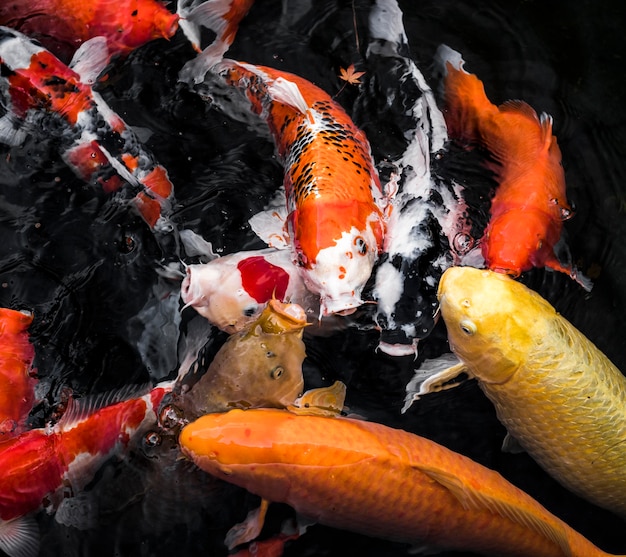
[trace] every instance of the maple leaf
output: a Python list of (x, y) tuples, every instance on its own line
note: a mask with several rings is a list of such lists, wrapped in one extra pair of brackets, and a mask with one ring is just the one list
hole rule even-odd
[(347, 69), (343, 68), (340, 68), (339, 78), (352, 85), (356, 85), (360, 83), (359, 78), (365, 74), (365, 72), (359, 72), (355, 71), (354, 64), (351, 64)]

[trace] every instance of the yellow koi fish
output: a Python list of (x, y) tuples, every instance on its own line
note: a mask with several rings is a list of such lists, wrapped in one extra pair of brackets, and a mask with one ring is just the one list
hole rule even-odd
[[(568, 489), (599, 506), (626, 518), (626, 379), (604, 354), (539, 295), (504, 274), (467, 267), (452, 267), (443, 274), (438, 291), (442, 315), (447, 327), (450, 346), (463, 365), (440, 373), (440, 385), (460, 371), (465, 371), (477, 379), (481, 388), (495, 406), (498, 417), (513, 438), (551, 475)], [(436, 390), (437, 377), (429, 378), (430, 390)]]

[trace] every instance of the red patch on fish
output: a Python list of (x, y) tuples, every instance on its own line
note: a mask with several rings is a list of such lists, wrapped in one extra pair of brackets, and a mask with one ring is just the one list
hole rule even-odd
[(260, 256), (255, 256), (243, 260), (238, 263), (237, 267), (240, 273), (243, 287), (250, 296), (260, 303), (264, 303), (275, 297), (283, 302), (289, 283), (289, 275), (285, 270), (266, 261), (264, 257)]

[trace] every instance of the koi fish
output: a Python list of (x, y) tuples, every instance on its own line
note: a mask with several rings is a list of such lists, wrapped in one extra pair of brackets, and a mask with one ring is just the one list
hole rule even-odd
[(117, 402), (106, 396), (84, 403), (74, 400), (59, 422), (50, 428), (29, 430), (0, 443), (0, 467), (3, 471), (0, 477), (0, 548), (11, 557), (38, 555), (37, 527), (30, 514), (44, 506), (51, 510), (63, 500), (64, 494), (79, 492), (89, 483), (100, 466), (111, 456), (127, 446), (131, 439), (140, 431), (157, 423), (156, 411), (165, 394), (172, 389), (169, 383), (154, 388), (146, 395)]
[(87, 3), (74, 0), (4, 0), (0, 6), (0, 25), (10, 27), (39, 40), (49, 49), (61, 56), (69, 53), (70, 58), (79, 45), (96, 36), (105, 36), (110, 55), (127, 55), (133, 50), (154, 39), (160, 38), (171, 39), (178, 28), (179, 16), (171, 13), (164, 4), (154, 0), (97, 0)]
[(503, 274), (466, 267), (452, 267), (445, 272), (439, 286), (441, 314), (446, 324), (451, 348), (461, 361), (459, 365), (440, 373), (441, 381), (435, 376), (429, 379), (436, 387), (463, 371), (477, 379), (482, 390), (494, 404), (499, 419), (508, 430), (509, 436), (505, 443), (509, 444), (512, 438), (552, 476), (569, 490), (599, 506), (626, 517), (626, 470), (623, 465), (626, 455), (626, 378), (605, 355), (540, 296), (520, 283)]
[[(269, 217), (252, 219), (251, 224), (256, 233), (271, 245), (275, 245), (267, 238), (286, 236), (295, 262), (300, 268), (306, 287), (320, 297), (321, 315), (350, 312), (363, 303), (361, 293), (381, 249), (384, 231), (384, 198), (367, 139), (341, 107), (324, 91), (298, 76), (270, 68), (224, 59), (216, 64), (210, 58), (197, 65), (201, 72), (193, 76), (183, 68), (181, 78), (191, 83), (198, 82), (209, 69), (215, 80), (220, 80), (240, 93), (250, 105), (252, 112), (260, 116), (267, 124), (285, 168), (284, 179), (286, 202), (284, 220), (271, 208)], [(279, 223), (278, 232), (266, 224), (273, 220)]]
[(283, 410), (258, 409), (207, 415), (186, 426), (179, 436), (182, 452), (206, 472), (242, 487), (268, 501), (287, 503), (298, 512), (323, 524), (372, 536), (410, 543), (425, 543), (444, 549), (473, 551), (485, 555), (551, 557), (607, 555), (521, 490), (511, 484), (499, 474), (430, 440), (379, 424), (346, 418), (296, 415)]
[(274, 407), (283, 407), (293, 403), (303, 390), (302, 364), (305, 357), (305, 346), (302, 340), (302, 331), (308, 325), (303, 309), (294, 304), (285, 304), (273, 298), (255, 321), (242, 330), (231, 335), (217, 353), (204, 375), (180, 396), (180, 401), (174, 400), (174, 404), (181, 407), (186, 418), (192, 419), (207, 412), (223, 411), (235, 407), (265, 406)]
[(381, 151), (385, 166), (393, 166), (392, 181), (397, 182), (386, 229), (383, 253), (374, 271), (373, 299), (377, 302), (375, 321), (381, 331), (378, 349), (393, 356), (416, 354), (419, 340), (427, 336), (435, 325), (437, 308), (436, 285), (445, 268), (465, 257), (473, 245), (464, 218), (464, 206), (460, 186), (444, 182), (431, 171), (431, 158), (442, 150), (447, 139), (445, 120), (437, 105), (432, 91), (416, 64), (404, 54), (410, 50), (402, 19), (403, 14), (395, 0), (377, 0), (369, 14), (369, 42), (367, 50), (363, 92), (357, 99), (354, 118), (365, 124), (382, 121), (395, 133), (385, 134), (374, 147)]
[(186, 274), (181, 286), (181, 298), (186, 306), (190, 306), (220, 329), (230, 334), (240, 331), (254, 321), (269, 301), (275, 298), (280, 301), (297, 303), (308, 311), (316, 309), (318, 304), (313, 295), (307, 291), (297, 268), (293, 263), (289, 251), (270, 249), (244, 251), (216, 258), (206, 263), (186, 266)]
[(444, 71), (445, 79), (445, 115), (449, 133), (454, 138), (476, 143), (487, 149), (497, 162), (488, 166), (494, 171), (499, 183), (491, 203), (490, 218), (482, 240), (482, 253), (489, 269), (517, 277), (522, 272), (535, 267), (545, 267), (567, 274), (580, 283), (588, 291), (592, 285), (570, 265), (561, 264), (553, 250), (561, 235), (563, 221), (574, 215), (566, 199), (566, 186), (561, 153), (556, 138), (552, 132), (552, 118), (545, 113), (540, 116), (525, 102), (516, 100), (495, 107), (487, 98), (483, 85), (475, 75), (467, 73), (463, 68), (464, 62), (460, 54), (442, 44), (436, 55)]
[(32, 376), (32, 363), (34, 356), (34, 347), (30, 344), (27, 330), (33, 319), (32, 313), (0, 308), (0, 444), (6, 437), (20, 433), (24, 428), (26, 419), (33, 406), (35, 399), (34, 389), (37, 381)]
[(0, 27), (0, 59), (3, 69), (0, 79), (0, 102), (7, 112), (0, 120), (0, 141), (10, 144), (20, 145), (29, 130), (54, 129), (63, 161), (82, 179), (100, 183), (106, 193), (118, 191), (125, 181), (138, 191), (133, 200), (140, 214), (152, 229), (171, 229), (167, 216), (173, 193), (173, 186), (166, 171), (141, 144), (133, 131), (104, 101), (89, 85), (90, 76), (97, 75), (106, 59), (106, 51), (100, 38), (93, 39), (76, 52), (74, 69), (67, 66), (49, 52), (20, 33), (8, 28)]

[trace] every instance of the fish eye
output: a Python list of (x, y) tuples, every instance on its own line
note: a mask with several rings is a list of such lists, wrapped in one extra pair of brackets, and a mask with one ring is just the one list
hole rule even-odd
[(251, 317), (257, 312), (258, 308), (258, 306), (254, 305), (252, 306), (248, 306), (243, 309), (243, 315), (246, 317)]
[(271, 379), (276, 379), (280, 378), (283, 374), (285, 369), (281, 366), (276, 366), (275, 368), (271, 370), (270, 375)]
[(145, 446), (149, 447), (153, 447), (161, 445), (162, 439), (159, 433), (155, 431), (149, 431), (144, 437), (144, 442)]
[(466, 319), (460, 321), (459, 326), (462, 332), (467, 335), (471, 336), (476, 333), (477, 329), (477, 328), (474, 322), (470, 320)]
[(360, 255), (365, 255), (367, 252), (367, 245), (363, 237), (359, 236), (354, 239), (354, 245), (356, 246), (357, 250)]

